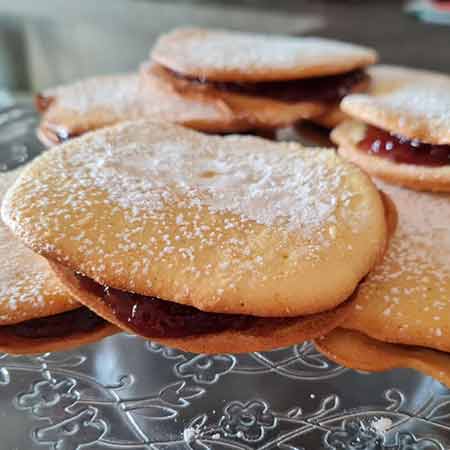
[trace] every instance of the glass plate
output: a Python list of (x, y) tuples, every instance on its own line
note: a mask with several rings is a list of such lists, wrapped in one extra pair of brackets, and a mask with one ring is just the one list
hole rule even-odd
[[(398, 370), (377, 374), (367, 374), (350, 370), (329, 362), (308, 343), (270, 352), (236, 355), (226, 354), (211, 356), (185, 353), (158, 345), (133, 336), (121, 334), (71, 352), (22, 357), (0, 354), (0, 448), (26, 450), (38, 449), (69, 450), (125, 449), (130, 450), (212, 449), (225, 450), (313, 450), (324, 449), (347, 450), (443, 450), (450, 448), (450, 391), (431, 378), (410, 370)], [(6, 107), (0, 114), (0, 170), (6, 171), (25, 163), (43, 150), (34, 133), (37, 117), (29, 101)]]

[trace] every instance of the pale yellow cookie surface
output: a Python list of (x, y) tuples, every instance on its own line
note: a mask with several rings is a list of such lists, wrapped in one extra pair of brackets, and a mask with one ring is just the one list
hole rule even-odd
[(71, 137), (75, 137), (86, 132), (125, 121), (147, 117), (157, 121), (167, 121), (181, 124), (205, 131), (223, 131), (238, 130), (247, 126), (238, 122), (229, 107), (219, 100), (205, 96), (181, 96), (169, 85), (153, 77), (148, 77), (144, 80), (137, 74), (129, 74), (89, 78), (67, 85), (45, 91), (38, 96), (37, 102), (41, 107), (43, 114), (38, 133), (41, 140), (47, 145), (57, 143)]
[[(73, 299), (50, 270), (47, 261), (42, 257), (34, 253), (13, 236), (9, 229), (0, 220), (0, 325), (8, 325), (26, 321), (32, 319), (49, 316), (77, 308), (81, 305)], [(16, 171), (0, 174), (0, 197), (2, 200), (6, 191), (18, 177), (20, 171)]]
[(369, 337), (361, 333), (337, 328), (327, 335), (315, 341), (316, 347), (330, 359), (352, 369), (375, 372), (384, 371), (400, 368), (409, 368), (417, 370), (430, 376), (450, 387), (450, 355), (439, 351), (416, 347), (385, 343)]
[[(63, 285), (54, 274), (45, 258), (36, 254), (15, 238), (6, 226), (0, 220), (0, 352), (6, 352), (12, 354), (33, 354), (54, 351), (64, 351), (94, 342), (118, 332), (117, 328), (107, 322), (101, 322), (89, 331), (77, 331), (71, 332), (65, 336), (35, 338), (23, 336), (15, 331), (15, 325), (35, 319), (43, 318), (74, 310), (81, 306)], [(2, 199), (7, 189), (12, 185), (19, 175), (21, 168), (11, 172), (0, 174), (0, 199)]]
[(326, 39), (310, 37), (298, 37), (247, 33), (228, 30), (193, 28), (180, 28), (160, 37), (151, 54), (152, 60), (168, 68), (186, 75), (220, 81), (261, 81), (295, 79), (336, 74), (350, 71), (374, 63), (377, 58), (376, 52), (371, 49), (351, 44)]
[(342, 156), (356, 164), (372, 175), (385, 180), (391, 183), (407, 187), (414, 190), (423, 191), (450, 192), (450, 165), (437, 167), (432, 167), (412, 164), (398, 163), (385, 158), (372, 155), (358, 148), (358, 144), (364, 137), (367, 126), (362, 122), (350, 120), (342, 123), (335, 128), (331, 134), (331, 138), (338, 146), (338, 151)]
[(398, 214), (398, 224), (388, 250), (383, 260), (367, 277), (358, 288), (352, 312), (343, 327), (356, 330), (382, 341), (429, 347), (450, 352), (450, 194), (418, 193), (405, 189), (380, 183), (380, 188), (390, 196), (397, 206)]
[(332, 150), (306, 149), (295, 143), (278, 143), (248, 136), (209, 136), (173, 125), (142, 121), (123, 124), (87, 135), (46, 152), (27, 168), (8, 195), (2, 209), (2, 215), (14, 232), (35, 250), (73, 270), (80, 271), (101, 284), (194, 306), (205, 311), (238, 313), (262, 316), (297, 316), (331, 309), (346, 300), (384, 251), (387, 234), (382, 200), (376, 188), (367, 176), (356, 167), (339, 158)]
[(352, 94), (345, 97), (341, 103), (341, 109), (355, 119), (404, 136), (410, 139), (416, 139), (423, 142), (443, 145), (450, 143), (450, 77), (439, 73), (394, 66), (376, 66), (369, 69), (369, 73), (372, 79), (372, 85), (371, 92), (364, 94)]

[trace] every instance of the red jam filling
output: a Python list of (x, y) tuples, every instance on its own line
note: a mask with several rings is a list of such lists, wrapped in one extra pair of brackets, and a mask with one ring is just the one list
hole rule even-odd
[(450, 145), (437, 145), (425, 143), (417, 140), (411, 140), (399, 135), (394, 134), (376, 127), (368, 125), (363, 139), (358, 144), (359, 149), (372, 155), (388, 159), (397, 163), (401, 163), (435, 167), (450, 165)]
[(248, 329), (259, 324), (269, 322), (274, 325), (288, 324), (297, 319), (272, 318), (268, 319), (245, 315), (213, 313), (201, 311), (193, 307), (159, 299), (155, 297), (150, 297), (126, 292), (111, 288), (106, 288), (87, 277), (77, 274), (81, 287), (96, 295), (113, 313), (118, 320), (139, 335), (149, 338), (180, 338), (218, 332), (226, 330), (241, 330)]
[(77, 333), (88, 332), (93, 330), (106, 322), (84, 306), (80, 308), (70, 311), (51, 316), (30, 320), (17, 324), (0, 327), (0, 330), (9, 331), (10, 333), (20, 337), (36, 339), (41, 338), (57, 338), (71, 335)]
[(210, 86), (218, 90), (242, 94), (252, 96), (264, 97), (285, 102), (317, 101), (324, 102), (337, 102), (352, 91), (355, 86), (363, 81), (369, 80), (366, 72), (360, 69), (337, 75), (280, 81), (260, 82), (220, 82), (186, 76), (166, 68), (165, 69), (170, 75), (197, 85), (204, 86)]

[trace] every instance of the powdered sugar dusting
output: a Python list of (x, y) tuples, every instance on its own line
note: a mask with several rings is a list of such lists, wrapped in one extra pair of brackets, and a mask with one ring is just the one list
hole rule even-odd
[[(283, 279), (297, 280), (301, 270), (317, 271), (316, 266), (331, 248), (340, 255), (352, 255), (351, 247), (339, 244), (345, 234), (364, 241), (374, 259), (381, 244), (367, 229), (374, 219), (373, 207), (358, 169), (342, 161), (330, 150), (307, 150), (294, 143), (276, 143), (251, 137), (212, 137), (171, 125), (144, 121), (124, 124), (88, 135), (49, 152), (36, 162), (40, 176), (27, 172), (21, 180), (20, 193), (14, 194), (3, 209), (3, 215), (15, 232), (39, 251), (51, 251), (52, 256), (106, 284), (114, 282), (116, 287), (157, 295), (163, 290), (170, 300), (185, 302), (202, 296), (208, 307), (245, 289), (245, 302), (224, 304), (245, 310), (252, 292), (256, 292), (251, 311), (266, 314), (268, 308), (274, 308), (276, 314), (294, 314), (298, 292), (283, 292), (275, 303), (269, 291), (270, 303), (265, 305), (257, 289), (265, 283), (272, 289), (284, 289)], [(374, 242), (368, 242), (361, 236), (369, 236)]]
[(375, 101), (379, 108), (387, 108), (399, 112), (400, 118), (404, 111), (419, 118), (432, 122), (435, 126), (444, 130), (450, 128), (450, 79), (446, 82), (430, 84), (426, 83), (412, 83), (405, 88), (399, 89), (389, 95), (378, 97)]
[(368, 94), (353, 94), (346, 97), (342, 103), (343, 110), (353, 116), (388, 130), (402, 134), (412, 139), (416, 138), (426, 142), (441, 144), (450, 143), (450, 77), (437, 73), (415, 70), (392, 66), (381, 66), (370, 71), (372, 78), (372, 91)]
[(139, 97), (139, 76), (135, 74), (122, 75), (95, 77), (75, 82), (71, 84), (49, 89), (43, 92), (44, 97), (52, 97), (56, 99), (59, 107), (81, 113), (86, 113), (96, 108), (101, 107), (116, 108), (116, 110), (121, 110), (134, 104)]
[[(160, 211), (166, 203), (178, 198), (179, 206), (191, 208), (197, 205), (207, 205), (210, 211), (228, 211), (238, 214), (242, 220), (251, 220), (267, 225), (284, 222), (289, 229), (301, 228), (308, 234), (332, 221), (339, 201), (348, 200), (349, 192), (340, 192), (341, 176), (347, 173), (343, 166), (333, 167), (327, 163), (333, 157), (325, 153), (311, 158), (299, 157), (299, 149), (296, 145), (280, 147), (280, 151), (255, 152), (253, 140), (246, 141), (239, 138), (230, 137), (221, 140), (197, 139), (193, 142), (182, 140), (175, 142), (163, 139), (152, 146), (136, 143), (124, 146), (117, 151), (107, 153), (91, 165), (92, 176), (96, 185), (108, 191), (110, 196), (122, 206), (138, 213)], [(179, 196), (186, 199), (180, 204)]]
[[(424, 83), (428, 82), (433, 83), (439, 80), (444, 83), (449, 80), (446, 75), (431, 71), (415, 69), (407, 67), (393, 65), (377, 64), (368, 68), (367, 71), (371, 80), (370, 90), (369, 91), (371, 96), (378, 96), (396, 92), (399, 89), (403, 89), (405, 86), (418, 83)], [(355, 96), (360, 94), (350, 94)]]
[[(34, 254), (26, 247), (13, 237), (5, 225), (0, 222), (0, 324), (15, 323), (32, 318), (39, 317), (46, 314), (46, 311), (61, 312), (73, 309), (77, 306), (76, 302), (69, 298), (63, 289), (50, 272), (47, 262), (41, 257)], [(2, 198), (4, 193), (17, 177), (18, 173), (16, 171), (1, 175), (0, 182), (0, 195)]]
[(450, 194), (419, 193), (379, 182), (380, 186), (396, 203), (399, 216), (398, 226), (385, 259), (362, 285), (352, 322), (347, 325), (372, 334), (392, 336), (394, 330), (398, 330), (400, 334), (397, 338), (401, 342), (450, 349), (450, 256)]
[(224, 104), (204, 98), (198, 99), (191, 97), (182, 96), (164, 82), (147, 73), (142, 80), (138, 74), (117, 75), (89, 78), (70, 84), (47, 90), (41, 95), (53, 99), (43, 118), (43, 127), (48, 125), (51, 129), (58, 128), (61, 135), (65, 132), (70, 136), (72, 132), (88, 131), (119, 122), (147, 117), (151, 118), (156, 121), (167, 121), (177, 123), (212, 123), (219, 121), (225, 124), (230, 120), (231, 114)]
[(195, 71), (239, 72), (247, 72), (249, 76), (267, 72), (297, 69), (297, 75), (301, 76), (302, 70), (307, 70), (312, 67), (320, 67), (325, 74), (329, 66), (336, 72), (340, 71), (336, 67), (343, 63), (354, 62), (363, 66), (374, 62), (375, 52), (367, 48), (355, 45), (321, 38), (268, 35), (223, 30), (189, 29), (179, 29), (161, 37), (152, 53), (153, 60), (162, 63), (168, 62), (169, 68), (181, 64), (188, 71), (190, 67)]

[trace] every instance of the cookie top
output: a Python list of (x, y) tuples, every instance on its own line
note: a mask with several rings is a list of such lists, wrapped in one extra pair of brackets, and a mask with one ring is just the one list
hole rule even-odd
[(450, 194), (417, 193), (406, 189), (385, 184), (380, 182), (379, 187), (390, 196), (397, 205), (398, 213), (398, 225), (385, 258), (368, 276), (359, 288), (352, 314), (343, 326), (359, 331), (382, 341), (430, 347), (450, 352), (450, 268), (449, 264), (450, 246), (449, 224), (450, 220)]
[(194, 306), (201, 310), (262, 316), (295, 316), (314, 313), (335, 307), (349, 297), (383, 251), (387, 233), (382, 201), (376, 187), (362, 171), (338, 157), (332, 150), (306, 149), (295, 143), (278, 143), (248, 136), (209, 136), (173, 125), (141, 121), (122, 124), (90, 134), (52, 149), (35, 160), (24, 172), (7, 197), (2, 209), (3, 217), (15, 233), (35, 250), (73, 270), (81, 272), (101, 284)]
[[(6, 325), (13, 324), (36, 318), (49, 316), (74, 309), (80, 306), (67, 292), (49, 269), (47, 261), (42, 257), (34, 253), (15, 238), (4, 224), (0, 220), (0, 325)], [(16, 171), (0, 174), (0, 198), (3, 198), (6, 191), (18, 177), (19, 171)]]
[(337, 74), (364, 67), (375, 62), (378, 56), (374, 50), (352, 44), (315, 37), (299, 37), (249, 33), (227, 30), (199, 28), (178, 28), (160, 37), (151, 53), (152, 60), (170, 69), (185, 75), (219, 81), (263, 81), (296, 79)]
[(423, 142), (441, 145), (450, 143), (450, 77), (439, 73), (394, 66), (381, 65), (370, 68), (369, 72), (372, 79), (372, 87), (371, 92), (364, 94), (352, 94), (344, 98), (341, 103), (341, 107), (344, 112), (359, 120), (391, 132), (399, 134), (411, 139), (416, 139)]
[(88, 78), (77, 82), (44, 91), (37, 98), (37, 103), (43, 113), (39, 132), (48, 140), (56, 143), (82, 134), (86, 132), (124, 121), (147, 117), (157, 121), (166, 121), (178, 123), (204, 130), (221, 130), (231, 126), (238, 129), (238, 125), (233, 123), (234, 116), (228, 107), (218, 100), (204, 96), (184, 96), (179, 94), (166, 83), (150, 75), (142, 81), (138, 74), (128, 74)]

